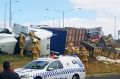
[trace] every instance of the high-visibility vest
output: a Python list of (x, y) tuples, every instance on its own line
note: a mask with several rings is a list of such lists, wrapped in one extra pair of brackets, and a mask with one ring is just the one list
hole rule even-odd
[(25, 37), (24, 36), (20, 36), (19, 43), (20, 48), (24, 48), (25, 46)]

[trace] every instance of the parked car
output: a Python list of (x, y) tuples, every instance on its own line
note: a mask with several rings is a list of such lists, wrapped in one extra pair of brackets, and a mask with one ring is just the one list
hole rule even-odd
[(34, 60), (29, 63), (22, 68), (15, 69), (15, 73), (16, 71), (19, 75), (21, 79), (85, 79), (85, 77), (86, 75), (84, 66), (80, 59), (76, 56), (57, 56), (52, 57), (46, 57), (40, 58), (36, 60)]

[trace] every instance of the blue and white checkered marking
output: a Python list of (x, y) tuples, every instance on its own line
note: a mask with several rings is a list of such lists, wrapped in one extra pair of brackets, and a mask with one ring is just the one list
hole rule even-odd
[(71, 69), (63, 69), (51, 71), (47, 71), (42, 73), (37, 73), (39, 74), (34, 75), (34, 77), (38, 76), (45, 77), (56, 76), (57, 75), (68, 74), (78, 72), (84, 72), (83, 68), (73, 68)]

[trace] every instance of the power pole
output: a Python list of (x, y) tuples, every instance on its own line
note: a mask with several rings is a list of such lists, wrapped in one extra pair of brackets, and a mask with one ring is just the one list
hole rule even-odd
[(116, 39), (116, 16), (114, 16), (114, 20), (115, 22), (114, 25), (115, 23), (114, 28), (114, 39)]
[(11, 22), (12, 16), (11, 5), (11, 0), (10, 0), (10, 4), (9, 11), (9, 26), (11, 29)]

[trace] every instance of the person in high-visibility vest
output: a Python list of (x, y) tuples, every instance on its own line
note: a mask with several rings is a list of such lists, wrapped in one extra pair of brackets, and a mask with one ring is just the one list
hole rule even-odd
[(42, 40), (40, 38), (35, 35), (35, 31), (30, 31), (29, 34), (30, 37), (33, 38), (35, 37), (36, 38), (39, 40)]
[(76, 46), (74, 50), (74, 54), (78, 55), (80, 51), (79, 46)]
[(35, 59), (39, 58), (40, 54), (40, 41), (34, 37), (33, 36), (33, 40), (31, 45), (32, 57)]
[(88, 66), (88, 58), (89, 54), (85, 47), (82, 47), (81, 50), (81, 59), (86, 69)]
[(22, 33), (20, 33), (19, 43), (20, 51), (20, 56), (24, 56), (23, 55), (25, 44), (25, 35)]
[(38, 50), (37, 58), (39, 58), (41, 55), (41, 51), (40, 40), (38, 38), (37, 42), (37, 46)]
[(69, 55), (72, 55), (75, 48), (73, 44), (74, 43), (70, 43), (70, 45), (69, 43), (66, 49), (66, 53)]

